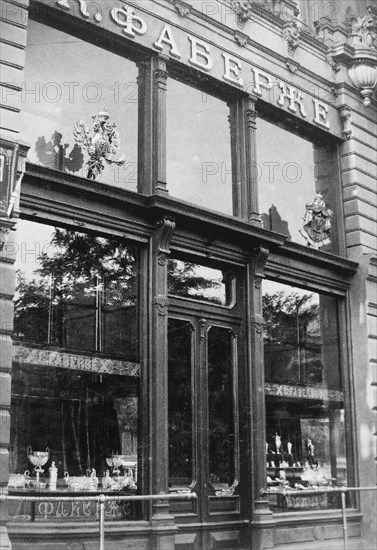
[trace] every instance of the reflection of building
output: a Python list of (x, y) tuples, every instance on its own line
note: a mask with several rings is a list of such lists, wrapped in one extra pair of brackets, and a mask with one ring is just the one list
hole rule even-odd
[[(48, 452), (58, 468), (58, 496), (70, 494), (78, 487), (93, 494), (196, 492), (197, 500), (158, 501), (129, 509), (116, 504), (107, 510), (112, 545), (166, 549), (277, 548), (342, 547), (342, 515), (334, 486), (370, 486), (375, 484), (375, 306), (375, 207), (376, 137), (375, 120), (376, 8), (358, 0), (332, 2), (228, 0), (107, 1), (5, 0), (1, 4), (3, 86), (2, 107), (0, 226), (3, 246), (1, 261), (1, 465), (0, 485), (17, 496), (40, 490), (33, 471), (26, 478), (27, 448)], [(1, 503), (0, 549), (90, 545), (96, 536), (96, 509), (82, 505), (20, 505)], [(347, 497), (349, 548), (369, 547), (374, 539), (375, 495), (367, 492)], [(326, 488), (323, 497), (297, 495), (295, 491), (316, 487)], [(25, 275), (18, 280), (14, 306), (14, 263)], [(315, 237), (308, 247), (304, 219)], [(73, 128), (87, 134), (90, 138), (74, 140)], [(315, 218), (313, 207), (321, 195), (321, 210)], [(47, 243), (48, 256), (40, 255), (42, 241)]]

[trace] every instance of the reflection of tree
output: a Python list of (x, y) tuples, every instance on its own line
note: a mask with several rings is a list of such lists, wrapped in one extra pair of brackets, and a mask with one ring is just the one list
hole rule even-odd
[[(122, 341), (123, 348), (127, 343), (126, 335), (120, 336), (122, 330), (129, 331), (128, 337), (135, 340), (128, 344), (128, 352), (135, 348), (136, 336), (136, 305), (137, 289), (136, 262), (132, 249), (120, 239), (108, 239), (89, 234), (78, 233), (71, 230), (55, 229), (48, 248), (38, 258), (40, 267), (34, 272), (37, 276), (28, 283), (20, 272), (15, 305), (15, 333), (24, 333), (26, 340), (41, 343), (53, 343), (70, 347), (77, 345), (94, 352), (95, 330), (102, 332), (96, 335), (106, 341), (108, 351), (120, 353), (119, 346)], [(98, 320), (99, 310), (102, 318), (101, 324)], [(120, 326), (121, 320), (126, 326)]]
[(62, 134), (56, 131), (51, 135), (51, 139), (48, 143), (44, 136), (39, 137), (35, 145), (37, 156), (41, 164), (50, 168), (68, 172), (77, 172), (83, 167), (84, 159), (81, 149), (76, 143), (66, 157), (66, 152), (70, 144), (62, 144)]
[(319, 327), (319, 305), (312, 302), (313, 294), (300, 294), (293, 292), (288, 294), (282, 291), (272, 294), (264, 294), (263, 299), (263, 313), (265, 321), (264, 329), (266, 377), (272, 379), (276, 378), (290, 381), (314, 383), (320, 383), (322, 379), (321, 346)]
[(170, 294), (180, 296), (193, 297), (217, 303), (222, 303), (222, 299), (217, 296), (212, 294), (206, 294), (206, 291), (211, 290), (218, 290), (221, 285), (208, 275), (207, 277), (198, 275), (198, 265), (188, 262), (183, 262), (171, 259), (168, 264), (168, 290)]
[[(19, 272), (16, 292), (14, 328), (17, 335), (23, 334), (26, 342), (41, 345), (51, 344), (75, 350), (119, 355), (133, 360), (137, 359), (138, 333), (136, 303), (138, 290), (136, 254), (122, 239), (101, 237), (63, 229), (54, 229), (49, 244), (38, 258), (38, 267), (29, 279)], [(17, 410), (12, 428), (13, 453), (11, 462), (16, 470), (25, 466), (27, 444), (40, 450), (49, 445), (55, 460), (72, 474), (85, 474), (85, 468), (95, 467), (100, 473), (105, 466), (104, 459), (114, 451), (121, 451), (120, 432), (130, 432), (136, 439), (138, 426), (138, 388), (128, 377), (80, 370), (79, 362), (77, 370), (46, 366), (20, 365), (15, 370), (12, 383), (12, 407)]]
[(47, 323), (49, 308), (49, 296), (50, 286), (48, 278), (38, 279), (34, 278), (27, 282), (21, 271), (16, 271), (17, 283), (16, 292), (18, 296), (15, 302), (14, 319), (14, 332), (20, 336), (27, 334), (30, 341), (37, 342), (47, 342), (48, 323)]

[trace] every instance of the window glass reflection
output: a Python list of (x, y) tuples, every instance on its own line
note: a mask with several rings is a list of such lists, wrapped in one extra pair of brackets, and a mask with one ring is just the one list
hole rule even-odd
[[(263, 119), (259, 119), (257, 135), (257, 167), (259, 208), (264, 228), (286, 235), (289, 240), (305, 245), (309, 244), (323, 250), (336, 252), (337, 247), (335, 205), (335, 195), (338, 184), (338, 169), (334, 151), (329, 147), (316, 145)], [(307, 210), (306, 206), (312, 204), (313, 208)], [(315, 195), (321, 194), (321, 199)]]
[[(54, 464), (58, 470), (57, 489), (64, 491), (102, 491), (137, 490), (137, 466), (139, 387), (137, 295), (138, 287), (136, 251), (120, 239), (103, 237), (19, 220), (18, 247), (16, 259), (17, 279), (14, 310), (14, 343), (11, 400), (10, 471), (9, 490), (52, 489), (48, 471)], [(47, 452), (47, 461), (40, 472), (34, 469), (29, 457), (36, 452)], [(125, 518), (120, 506), (114, 517)], [(130, 508), (129, 516), (134, 517)]]
[(210, 481), (215, 488), (220, 490), (224, 486), (231, 485), (235, 480), (235, 424), (233, 390), (234, 386), (233, 375), (232, 335), (229, 329), (220, 327), (211, 327), (208, 333), (208, 397), (209, 457)]
[(168, 266), (168, 290), (170, 294), (174, 295), (212, 303), (220, 305), (230, 305), (233, 295), (233, 289), (234, 279), (230, 273), (189, 262), (185, 262), (180, 260), (170, 259)]
[[(278, 509), (302, 509), (336, 507), (340, 506), (339, 496), (329, 495), (313, 498), (299, 498), (299, 491), (306, 488), (329, 488), (347, 483), (345, 436), (344, 401), (340, 372), (337, 304), (336, 299), (266, 280), (263, 293), (265, 382), (266, 398), (266, 436), (267, 485), (272, 506)], [(281, 489), (288, 490), (287, 496), (281, 496)]]
[(125, 163), (121, 165), (111, 164), (104, 160), (104, 168), (99, 179), (103, 183), (137, 191), (137, 122), (138, 104), (137, 67), (133, 62), (67, 34), (32, 20), (28, 24), (28, 40), (26, 54), (25, 81), (22, 86), (23, 101), (24, 139), (32, 145), (27, 158), (31, 162), (87, 178), (89, 156), (86, 148), (75, 142), (74, 135), (75, 124), (84, 121), (93, 136), (93, 115), (103, 111), (108, 111), (110, 123), (115, 122), (120, 136), (120, 145), (116, 157), (124, 156)]
[(232, 196), (232, 175), (229, 116), (229, 109), (225, 103), (192, 87), (170, 78), (168, 82), (167, 111), (167, 176), (168, 188), (171, 195), (203, 207), (213, 209), (228, 215), (233, 215)]
[(59, 471), (59, 487), (68, 489), (63, 473), (68, 472), (70, 476), (84, 476), (94, 468), (100, 477), (105, 476), (105, 472), (111, 469), (105, 459), (115, 454), (125, 455), (125, 460), (134, 461), (133, 470), (137, 461), (138, 378), (96, 373), (47, 366), (25, 365), (19, 363), (14, 366), (12, 382), (11, 441), (10, 470), (15, 473), (33, 469), (28, 457), (28, 447), (41, 451), (49, 449), (50, 457), (44, 469), (48, 479), (48, 470), (53, 459)]
[(48, 227), (25, 221), (20, 221), (20, 252), (16, 264), (18, 281), (16, 291), (14, 328), (16, 337), (25, 343), (34, 343), (84, 351), (120, 355), (132, 360), (138, 359), (137, 313), (137, 266), (135, 252), (122, 241), (114, 238), (109, 239), (65, 229)]
[(168, 328), (168, 408), (169, 430), (169, 487), (186, 486), (190, 485), (193, 479), (193, 434), (192, 429), (193, 425), (192, 410), (192, 326), (186, 321), (174, 319), (169, 319)]

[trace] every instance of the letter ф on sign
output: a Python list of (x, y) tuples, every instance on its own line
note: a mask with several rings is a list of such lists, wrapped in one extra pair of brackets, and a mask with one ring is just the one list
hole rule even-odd
[(134, 38), (136, 34), (141, 35), (145, 34), (147, 30), (147, 26), (145, 22), (142, 18), (135, 15), (133, 8), (125, 4), (121, 9), (116, 7), (111, 10), (111, 16), (115, 23), (123, 28), (123, 32), (129, 37)]

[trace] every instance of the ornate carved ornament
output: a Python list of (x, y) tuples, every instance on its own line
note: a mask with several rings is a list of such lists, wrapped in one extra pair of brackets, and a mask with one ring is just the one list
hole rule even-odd
[(17, 218), (19, 213), (18, 208), (21, 186), (25, 168), (25, 163), (28, 147), (6, 140), (1, 139), (0, 142), (0, 251), (8, 241), (11, 230), (15, 228), (15, 218)]
[(253, 250), (253, 267), (254, 281), (254, 285), (257, 289), (261, 287), (261, 282), (264, 277), (264, 269), (268, 258), (269, 252), (268, 248), (260, 246)]
[(15, 225), (15, 223), (16, 222), (5, 219), (1, 219), (0, 226), (0, 251), (2, 251), (5, 245), (8, 243), (9, 239), (10, 232), (14, 229)]
[(258, 0), (231, 0), (231, 4), (233, 9), (236, 14), (238, 23), (245, 24), (248, 20), (252, 18), (253, 13), (252, 8), (253, 3), (258, 3)]
[(257, 120), (258, 114), (256, 108), (256, 102), (255, 97), (251, 96), (248, 98), (248, 102), (246, 112), (246, 121), (247, 127), (253, 130), (256, 130)]
[(206, 319), (202, 318), (199, 321), (200, 340), (204, 340), (206, 335), (207, 322)]
[(264, 317), (260, 315), (256, 315), (252, 317), (251, 316), (250, 322), (251, 328), (254, 329), (256, 334), (259, 335), (263, 334), (263, 329), (265, 322)]
[[(88, 9), (88, 4), (91, 8), (94, 4), (95, 8), (95, 12), (93, 16), (94, 21), (98, 23), (102, 21), (103, 17), (99, 6), (92, 2), (87, 2), (84, 0), (76, 0), (81, 14), (85, 19), (89, 19), (91, 16)], [(68, 11), (72, 8), (70, 4), (71, 0), (57, 0), (57, 5), (61, 8)]]
[(321, 194), (317, 193), (313, 201), (306, 204), (306, 213), (303, 219), (304, 223), (303, 228), (307, 235), (305, 235), (301, 232), (302, 236), (306, 239), (308, 246), (314, 246), (316, 245), (321, 246), (330, 243), (331, 220), (333, 213), (332, 209), (327, 208)]
[(175, 221), (171, 218), (166, 217), (159, 221), (157, 225), (156, 237), (157, 257), (158, 264), (162, 266), (166, 264), (167, 258), (170, 254), (170, 245), (173, 234), (175, 227)]
[(248, 42), (249, 39), (247, 35), (238, 31), (235, 31), (234, 34), (234, 38), (236, 42), (240, 47), (244, 47)]
[(353, 85), (359, 90), (362, 97), (364, 106), (367, 107), (371, 104), (371, 100), (377, 86), (377, 51), (376, 54), (376, 58), (374, 62), (369, 59), (371, 58), (362, 56), (355, 59), (352, 67), (348, 69), (348, 75)]
[(283, 31), (283, 35), (288, 45), (288, 51), (292, 53), (296, 50), (300, 43), (301, 35), (301, 23), (296, 19), (292, 19), (284, 24)]
[(348, 8), (346, 18), (348, 26), (348, 33), (353, 41), (352, 45), (356, 48), (360, 47), (365, 48), (374, 48), (377, 52), (377, 9), (371, 5), (367, 5), (367, 13), (364, 17), (360, 17), (352, 12), (351, 8)]
[(5, 140), (0, 140), (0, 185), (1, 189), (0, 194), (0, 218), (13, 218), (15, 213), (18, 214), (18, 204), (21, 186), (25, 168), (26, 157), (29, 147)]
[(347, 140), (351, 138), (352, 132), (351, 108), (347, 105), (342, 105), (339, 109), (340, 117), (342, 121), (343, 125), (343, 134), (344, 136)]
[(158, 314), (161, 316), (166, 316), (168, 312), (168, 309), (169, 301), (167, 297), (162, 295), (158, 295), (153, 298), (153, 304), (157, 309)]
[(166, 56), (162, 54), (158, 56), (157, 61), (157, 65), (155, 71), (154, 70), (155, 79), (158, 85), (162, 88), (166, 89), (166, 82), (168, 77), (167, 64), (167, 58)]
[(175, 8), (180, 16), (182, 17), (186, 17), (191, 11), (191, 5), (181, 0), (176, 0), (175, 3)]
[(348, 26), (348, 43), (334, 45), (331, 54), (334, 63), (340, 63), (346, 66), (348, 70), (348, 75), (351, 82), (359, 91), (365, 106), (369, 106), (377, 85), (377, 10), (371, 4), (367, 8), (367, 14), (363, 17), (354, 14), (350, 8), (347, 9), (346, 19)]
[(286, 62), (286, 66), (288, 70), (292, 73), (296, 73), (299, 70), (300, 66), (299, 64), (294, 62), (291, 60), (287, 60)]
[(74, 139), (79, 145), (87, 150), (89, 156), (87, 178), (95, 180), (99, 178), (104, 168), (103, 160), (108, 164), (123, 165), (125, 161), (124, 157), (118, 158), (115, 157), (120, 143), (119, 135), (116, 129), (116, 123), (109, 123), (109, 114), (105, 111), (101, 111), (96, 115), (92, 115), (92, 132), (87, 125), (82, 121), (76, 123), (74, 129)]

